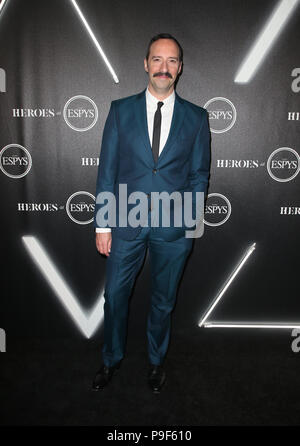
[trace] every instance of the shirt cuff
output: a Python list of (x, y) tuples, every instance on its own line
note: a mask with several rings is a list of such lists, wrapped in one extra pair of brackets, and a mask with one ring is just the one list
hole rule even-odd
[(111, 232), (111, 228), (96, 228), (95, 231), (97, 233), (104, 233)]

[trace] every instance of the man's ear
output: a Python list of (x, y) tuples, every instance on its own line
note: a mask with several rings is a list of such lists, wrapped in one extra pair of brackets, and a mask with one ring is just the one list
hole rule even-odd
[(148, 64), (146, 58), (144, 58), (144, 67), (146, 72), (148, 72)]

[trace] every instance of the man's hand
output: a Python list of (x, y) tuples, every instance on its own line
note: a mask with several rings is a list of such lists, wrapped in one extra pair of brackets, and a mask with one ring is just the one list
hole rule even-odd
[(96, 246), (99, 253), (109, 256), (109, 251), (110, 253), (111, 247), (112, 237), (111, 232), (107, 232), (101, 233), (97, 232), (99, 233), (96, 233)]

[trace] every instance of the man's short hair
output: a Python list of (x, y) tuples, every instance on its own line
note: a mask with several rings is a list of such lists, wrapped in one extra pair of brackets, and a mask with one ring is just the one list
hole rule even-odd
[(150, 53), (150, 48), (152, 44), (153, 43), (158, 40), (161, 39), (170, 39), (174, 41), (177, 45), (179, 49), (179, 62), (182, 62), (183, 60), (183, 50), (181, 46), (175, 37), (170, 34), (166, 33), (160, 33), (151, 38), (150, 42), (149, 42), (147, 50), (146, 59), (148, 62), (148, 58)]

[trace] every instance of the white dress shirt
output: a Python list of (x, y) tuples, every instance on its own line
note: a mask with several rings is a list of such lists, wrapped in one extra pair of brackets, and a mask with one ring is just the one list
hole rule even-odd
[[(161, 130), (159, 148), (159, 156), (162, 151), (164, 147), (168, 137), (170, 129), (172, 118), (175, 100), (175, 94), (174, 89), (171, 94), (166, 98), (162, 101), (163, 105), (161, 108), (161, 113), (162, 117), (161, 122)], [(148, 130), (151, 147), (152, 147), (154, 116), (157, 109), (157, 104), (160, 100), (151, 94), (147, 86), (146, 93), (146, 102), (147, 116)], [(96, 228), (96, 232), (109, 232), (112, 230), (109, 228)]]

